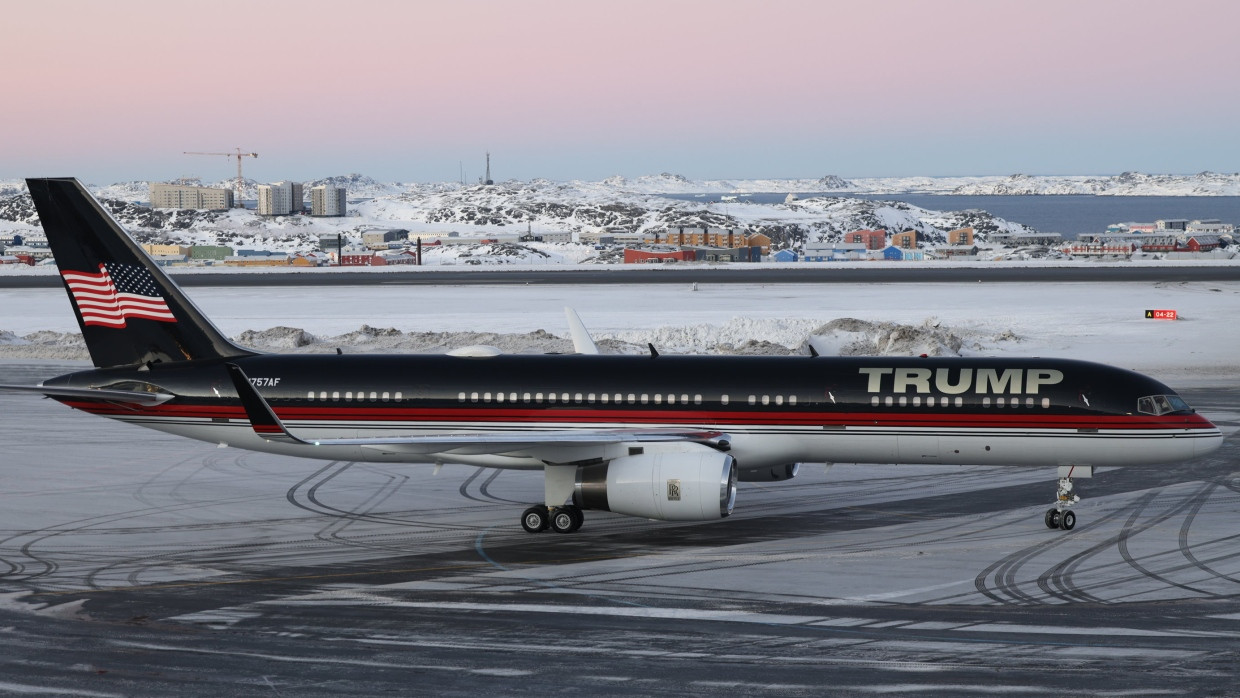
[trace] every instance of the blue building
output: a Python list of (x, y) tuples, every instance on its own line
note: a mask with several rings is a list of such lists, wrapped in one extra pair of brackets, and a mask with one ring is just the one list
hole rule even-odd
[(883, 250), (883, 259), (891, 261), (920, 261), (924, 260), (924, 252), (916, 249), (904, 249), (893, 246), (889, 246)]

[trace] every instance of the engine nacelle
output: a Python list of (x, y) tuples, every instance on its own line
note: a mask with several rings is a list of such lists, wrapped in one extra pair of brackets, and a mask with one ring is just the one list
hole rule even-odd
[(658, 453), (620, 457), (605, 464), (578, 467), (572, 502), (583, 509), (605, 510), (626, 515), (662, 520), (695, 521), (721, 519), (731, 514), (735, 502), (737, 470), (734, 458), (724, 453), (700, 449), (701, 451)]
[(770, 467), (740, 471), (738, 478), (740, 482), (772, 482), (792, 479), (799, 473), (800, 463), (792, 463)]

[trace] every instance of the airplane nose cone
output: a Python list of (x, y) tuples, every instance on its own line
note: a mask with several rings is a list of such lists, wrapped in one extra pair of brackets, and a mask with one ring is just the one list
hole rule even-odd
[(1201, 424), (1194, 427), (1201, 430), (1201, 435), (1194, 439), (1194, 456), (1197, 457), (1208, 455), (1218, 450), (1223, 445), (1224, 437), (1219, 429), (1208, 420), (1201, 418)]

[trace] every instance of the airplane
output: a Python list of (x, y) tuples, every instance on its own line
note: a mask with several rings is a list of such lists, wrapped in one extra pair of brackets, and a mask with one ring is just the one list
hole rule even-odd
[(437, 355), (287, 355), (263, 353), (237, 345), (220, 332), (74, 178), (31, 178), (29, 188), (95, 368), (48, 379), (37, 386), (2, 386), (43, 394), (75, 409), (193, 439), (255, 451), (332, 460), (465, 465), (542, 471), (545, 496), (520, 515), (525, 531), (571, 533), (582, 527), (585, 509), (667, 521), (707, 521), (725, 518), (735, 510), (737, 482), (780, 481), (796, 477), (801, 463), (935, 464), (1058, 467), (1056, 503), (1043, 515), (1046, 527), (1069, 532), (1076, 526), (1074, 478), (1092, 477), (1096, 467), (1164, 464), (1203, 456), (1221, 447), (1222, 432), (1167, 386), (1140, 373), (1092, 362), (1036, 358), (906, 357), (728, 356), (661, 355), (652, 345), (648, 355), (601, 355), (583, 326), (569, 314), (577, 354), (511, 355), (478, 347)]

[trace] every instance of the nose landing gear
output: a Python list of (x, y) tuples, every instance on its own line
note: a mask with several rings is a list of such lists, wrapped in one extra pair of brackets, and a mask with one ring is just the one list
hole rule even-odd
[(1073, 476), (1088, 478), (1092, 476), (1093, 466), (1069, 466), (1060, 468), (1055, 507), (1045, 511), (1044, 522), (1048, 528), (1069, 531), (1076, 527), (1076, 515), (1070, 508), (1081, 500), (1080, 496), (1074, 493)]

